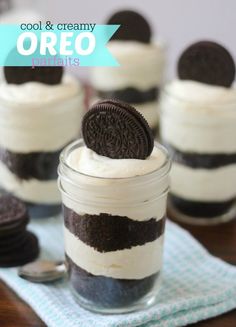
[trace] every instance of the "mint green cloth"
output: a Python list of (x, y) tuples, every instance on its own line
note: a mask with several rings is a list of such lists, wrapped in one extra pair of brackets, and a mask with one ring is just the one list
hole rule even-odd
[[(137, 326), (144, 327), (167, 327), (182, 326), (219, 315), (236, 307), (236, 268), (212, 256), (187, 232), (173, 223), (168, 222), (166, 231), (163, 280), (157, 304), (146, 310), (129, 314), (108, 316), (91, 313), (81, 308), (75, 301), (70, 292), (66, 280), (47, 285), (32, 284), (17, 277), (16, 269), (0, 269), (0, 278), (8, 284), (21, 298), (25, 300), (49, 327), (133, 327)], [(59, 218), (51, 218), (47, 220), (40, 220), (32, 222), (30, 228), (39, 236), (42, 249), (42, 257), (50, 259), (63, 259), (63, 248), (62, 223)]]

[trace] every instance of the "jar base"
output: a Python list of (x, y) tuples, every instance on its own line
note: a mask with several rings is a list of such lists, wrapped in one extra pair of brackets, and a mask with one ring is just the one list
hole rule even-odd
[(168, 213), (170, 217), (177, 221), (188, 224), (193, 225), (205, 226), (210, 225), (216, 225), (229, 222), (230, 221), (236, 218), (236, 202), (232, 205), (226, 213), (218, 216), (210, 217), (198, 217), (190, 216), (181, 212), (173, 203), (173, 200), (172, 202), (170, 198), (168, 201)]
[(157, 297), (160, 289), (161, 277), (159, 277), (157, 283), (156, 281), (155, 289), (149, 294), (145, 296), (131, 304), (117, 307), (106, 307), (100, 306), (78, 294), (78, 292), (74, 289), (72, 285), (70, 285), (71, 293), (72, 291), (73, 296), (78, 304), (85, 309), (92, 312), (106, 315), (119, 314), (129, 313), (143, 310), (148, 308), (152, 306), (157, 303)]

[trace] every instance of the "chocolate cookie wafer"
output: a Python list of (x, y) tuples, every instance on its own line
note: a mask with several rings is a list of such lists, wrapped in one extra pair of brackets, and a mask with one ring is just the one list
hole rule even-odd
[(224, 86), (225, 87), (230, 87), (234, 80), (235, 76), (235, 66), (234, 61), (232, 57), (228, 51), (222, 46), (214, 42), (208, 41), (202, 41), (193, 44), (184, 51), (179, 60), (178, 65), (178, 74), (180, 79), (188, 80), (192, 80), (212, 85)]
[(82, 124), (82, 134), (87, 147), (101, 155), (115, 159), (122, 159), (126, 158), (135, 159), (146, 159), (152, 152), (154, 144), (154, 138), (148, 124), (142, 115), (133, 107), (127, 104), (117, 100), (105, 100), (97, 103), (88, 111), (84, 117)]

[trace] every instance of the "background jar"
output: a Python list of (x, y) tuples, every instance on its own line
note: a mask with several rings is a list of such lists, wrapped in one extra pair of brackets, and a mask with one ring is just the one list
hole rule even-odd
[[(40, 102), (30, 98), (30, 94), (28, 94), (28, 103), (25, 99), (23, 103), (8, 101), (1, 99), (0, 104), (0, 187), (2, 192), (10, 193), (24, 201), (27, 204), (31, 217), (46, 217), (57, 214), (61, 211), (61, 201), (60, 194), (57, 187), (57, 169), (59, 162), (59, 157), (60, 153), (65, 146), (79, 136), (80, 130), (80, 124), (84, 110), (84, 101), (82, 89), (78, 88), (78, 92), (73, 96), (59, 100), (47, 101), (43, 98)], [(15, 85), (15, 92), (22, 92), (16, 87), (24, 87)], [(40, 85), (41, 88), (45, 87)]]
[(168, 149), (173, 160), (173, 164), (171, 174), (171, 188), (169, 206), (170, 214), (178, 220), (195, 224), (214, 224), (227, 221), (235, 218), (236, 214), (235, 206), (236, 192), (236, 145), (235, 141), (236, 135), (236, 101), (221, 101), (214, 104), (189, 101), (176, 96), (164, 89), (161, 99), (161, 134), (162, 142)]

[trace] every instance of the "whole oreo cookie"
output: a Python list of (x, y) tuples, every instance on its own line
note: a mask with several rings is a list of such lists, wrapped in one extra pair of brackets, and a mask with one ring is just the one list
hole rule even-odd
[(20, 243), (18, 249), (14, 249), (11, 251), (4, 254), (0, 254), (0, 267), (14, 267), (23, 265), (33, 261), (38, 257), (40, 251), (39, 249), (39, 245), (37, 237), (32, 233), (30, 232), (26, 232), (26, 236), (24, 241), (21, 245)]
[(0, 197), (0, 231), (3, 230), (8, 229), (12, 229), (19, 226), (19, 225), (23, 225), (25, 226), (29, 219), (28, 213), (25, 204), (11, 195), (4, 195)]
[(45, 84), (51, 85), (55, 85), (60, 84), (62, 78), (63, 72), (63, 67), (59, 66), (53, 67), (48, 66), (36, 67), (33, 68), (29, 66), (30, 67), (20, 66), (5, 66), (4, 68), (4, 72), (5, 78), (8, 84), (22, 84), (28, 82), (39, 82)]
[(124, 10), (115, 13), (108, 19), (107, 24), (117, 24), (121, 25), (117, 31), (112, 37), (112, 40), (130, 40), (137, 41), (145, 43), (149, 43), (151, 38), (151, 30), (150, 26), (144, 17), (138, 13), (134, 11), (128, 10)]
[(82, 124), (82, 132), (85, 143), (88, 147), (100, 155), (115, 159), (123, 159), (127, 158), (136, 159), (146, 159), (152, 152), (154, 145), (154, 139), (150, 127), (142, 115), (138, 111), (128, 104), (115, 100), (107, 100), (96, 103), (85, 115)]
[(194, 44), (189, 47), (184, 51), (179, 60), (178, 65), (178, 74), (180, 79), (185, 80), (192, 80), (212, 85), (224, 86), (225, 87), (230, 87), (235, 77), (235, 64), (233, 59), (229, 52), (222, 46), (214, 42), (206, 41), (202, 41)]

